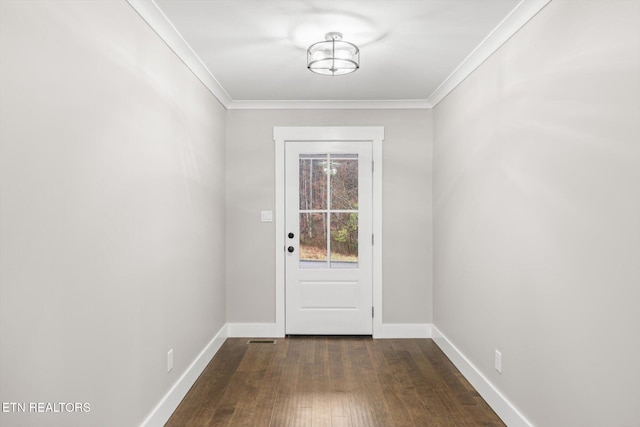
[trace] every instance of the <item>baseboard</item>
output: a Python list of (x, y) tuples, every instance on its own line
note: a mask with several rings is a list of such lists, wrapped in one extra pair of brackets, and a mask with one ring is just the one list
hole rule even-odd
[[(432, 324), (382, 324), (379, 331), (375, 331), (374, 338), (379, 339), (404, 338), (431, 338), (432, 334), (431, 328)], [(282, 335), (278, 330), (276, 323), (227, 323), (227, 336), (239, 338), (273, 338), (282, 337)]]
[(432, 338), (432, 324), (383, 324), (380, 326), (380, 330), (375, 331), (374, 338), (378, 339), (423, 338)]
[(227, 336), (227, 327), (225, 324), (220, 330), (195, 359), (173, 386), (161, 400), (142, 423), (140, 427), (163, 427), (191, 387), (223, 344)]
[[(373, 337), (378, 339), (407, 338), (432, 338), (439, 347), (505, 423), (510, 427), (530, 427), (534, 426), (517, 409), (437, 328), (430, 324), (382, 324), (379, 332)], [(142, 427), (160, 427), (164, 425), (210, 361), (221, 347), (227, 337), (253, 337), (258, 338), (279, 337), (275, 323), (263, 323), (251, 324), (229, 323), (222, 327), (216, 335), (201, 352), (178, 380), (140, 425)]]
[(434, 326), (432, 326), (432, 337), (434, 341), (464, 376), (505, 423), (508, 427), (532, 427), (532, 425), (504, 395), (475, 367), (472, 362), (468, 359)]
[(227, 329), (228, 337), (245, 338), (245, 337), (252, 338), (278, 338), (284, 336), (278, 330), (276, 323), (227, 323)]

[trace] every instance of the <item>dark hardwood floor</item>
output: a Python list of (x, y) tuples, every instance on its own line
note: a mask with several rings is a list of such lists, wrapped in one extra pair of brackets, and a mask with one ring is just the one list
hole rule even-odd
[(431, 339), (375, 340), (368, 337), (291, 337), (277, 340), (275, 344), (263, 343), (248, 344), (248, 339), (228, 339), (175, 411), (166, 426), (368, 426), (505, 426), (502, 422), (435, 344)]

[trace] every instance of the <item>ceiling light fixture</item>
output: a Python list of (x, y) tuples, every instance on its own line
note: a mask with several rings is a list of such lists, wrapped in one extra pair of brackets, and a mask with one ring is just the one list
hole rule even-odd
[(307, 68), (314, 73), (331, 76), (348, 74), (356, 71), (359, 67), (360, 58), (359, 49), (355, 44), (348, 42), (342, 40), (342, 34), (338, 32), (330, 32), (325, 35), (325, 41), (318, 42), (311, 45), (307, 51)]

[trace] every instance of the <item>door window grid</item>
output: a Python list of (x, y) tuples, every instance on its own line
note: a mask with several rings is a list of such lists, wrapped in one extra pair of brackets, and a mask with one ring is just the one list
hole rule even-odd
[(300, 259), (299, 264), (300, 268), (358, 268), (358, 154), (299, 154), (299, 173)]

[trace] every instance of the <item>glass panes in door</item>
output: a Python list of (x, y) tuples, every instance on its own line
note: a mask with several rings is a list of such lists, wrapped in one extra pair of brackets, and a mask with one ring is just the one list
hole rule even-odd
[(300, 268), (358, 268), (358, 154), (300, 154), (299, 159), (299, 181), (300, 249), (299, 258)]

